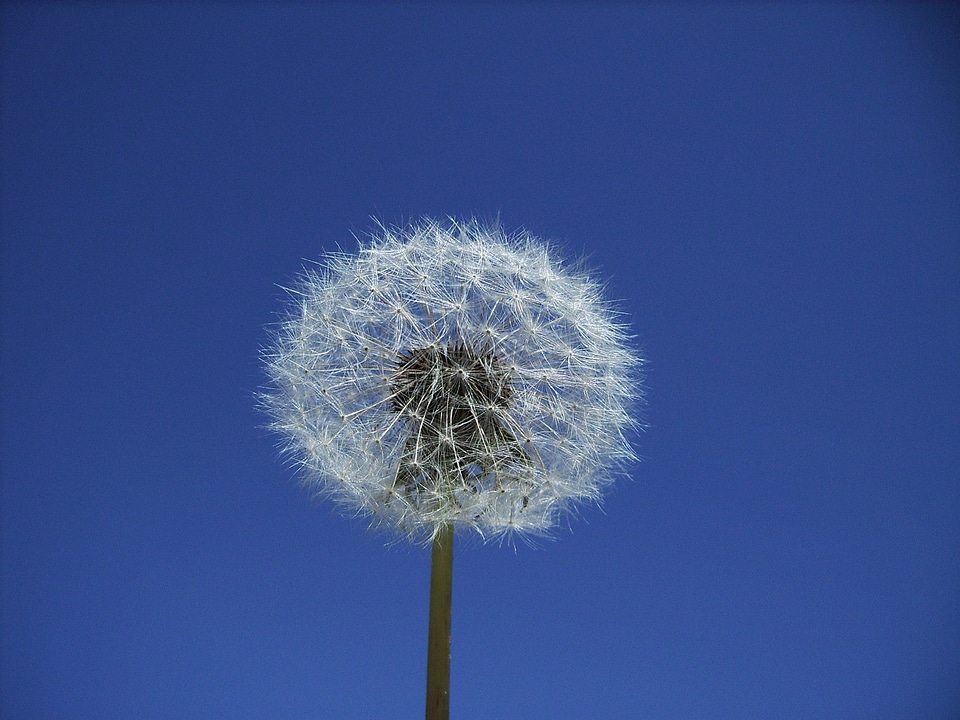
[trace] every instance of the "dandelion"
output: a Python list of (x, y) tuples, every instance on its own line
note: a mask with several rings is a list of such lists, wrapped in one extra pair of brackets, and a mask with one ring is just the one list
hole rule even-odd
[(317, 269), (308, 271), (292, 294), (295, 301), (265, 357), (271, 385), (262, 398), (287, 451), (301, 468), (306, 482), (348, 509), (414, 539), (433, 542), (430, 649), (428, 663), (428, 717), (446, 717), (449, 658), (449, 602), (454, 527), (477, 532), (483, 539), (546, 533), (580, 503), (598, 500), (603, 489), (634, 455), (627, 437), (635, 425), (630, 411), (638, 398), (639, 357), (629, 348), (627, 333), (593, 279), (554, 260), (547, 245), (524, 232), (513, 236), (477, 223), (423, 221), (399, 230), (386, 229), (355, 255), (333, 254)]

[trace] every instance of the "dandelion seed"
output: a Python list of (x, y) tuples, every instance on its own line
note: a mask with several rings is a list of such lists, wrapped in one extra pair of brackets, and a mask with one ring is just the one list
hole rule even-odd
[(447, 524), (475, 530), (485, 539), (512, 533), (546, 534), (575, 503), (597, 500), (616, 472), (634, 457), (627, 437), (634, 424), (630, 411), (638, 397), (639, 359), (629, 347), (626, 332), (593, 280), (554, 261), (543, 243), (524, 233), (512, 237), (474, 222), (446, 224), (427, 220), (401, 230), (387, 230), (353, 255), (331, 255), (319, 271), (309, 271), (292, 295), (296, 301), (265, 356), (271, 387), (262, 396), (288, 451), (303, 470), (305, 481), (349, 509), (418, 539), (431, 540)]

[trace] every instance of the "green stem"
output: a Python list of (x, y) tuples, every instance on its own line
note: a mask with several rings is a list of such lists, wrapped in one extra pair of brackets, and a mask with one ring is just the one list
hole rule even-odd
[(430, 598), (430, 611), (427, 668), (426, 720), (449, 720), (449, 708), (452, 586), (454, 533), (452, 523), (444, 526), (433, 541)]

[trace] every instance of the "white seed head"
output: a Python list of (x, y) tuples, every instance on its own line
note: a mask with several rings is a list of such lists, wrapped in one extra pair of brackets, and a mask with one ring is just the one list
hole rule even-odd
[(292, 297), (294, 302), (264, 355), (271, 384), (261, 397), (286, 450), (301, 468), (306, 482), (354, 512), (371, 516), (413, 538), (429, 540), (447, 523), (477, 530), (485, 539), (512, 533), (547, 533), (577, 502), (598, 500), (603, 487), (634, 455), (627, 437), (635, 425), (631, 412), (639, 398), (640, 357), (630, 349), (625, 327), (617, 322), (597, 283), (584, 274), (561, 267), (542, 242), (524, 233), (510, 237), (480, 224), (424, 220), (401, 230), (385, 229), (355, 255), (331, 254), (319, 270), (306, 271)]

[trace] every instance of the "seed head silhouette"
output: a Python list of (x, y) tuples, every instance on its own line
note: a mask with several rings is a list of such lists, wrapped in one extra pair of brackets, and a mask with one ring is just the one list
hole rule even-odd
[(603, 488), (635, 457), (627, 437), (636, 425), (632, 412), (638, 400), (641, 359), (630, 347), (627, 330), (603, 296), (601, 286), (583, 272), (563, 266), (544, 243), (524, 232), (509, 236), (498, 228), (469, 222), (423, 220), (401, 229), (383, 229), (355, 254), (332, 254), (317, 269), (307, 270), (291, 294), (293, 301), (264, 357), (271, 382), (262, 399), (287, 452), (301, 468), (305, 482), (356, 514), (366, 515), (416, 540), (430, 541), (446, 526), (474, 529), (485, 539), (512, 534), (545, 534), (555, 527), (560, 517), (583, 501), (598, 501)]

